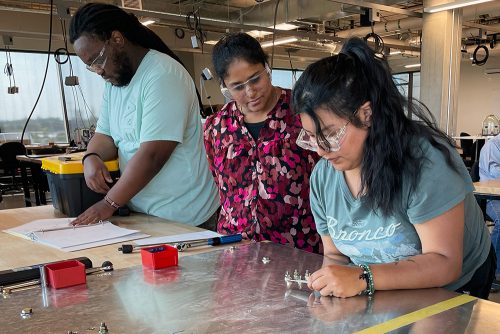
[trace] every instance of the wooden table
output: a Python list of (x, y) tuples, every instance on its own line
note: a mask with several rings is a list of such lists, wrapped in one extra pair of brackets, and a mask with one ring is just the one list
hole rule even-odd
[[(345, 299), (330, 297), (318, 299), (305, 287), (287, 286), (283, 279), (285, 271), (297, 270), (302, 273), (315, 270), (322, 266), (322, 256), (270, 243), (242, 243), (228, 249), (206, 246), (184, 252), (179, 266), (156, 270), (142, 268), (139, 253), (121, 254), (114, 245), (67, 253), (1, 232), (2, 255), (0, 259), (0, 270), (81, 256), (89, 257), (97, 267), (105, 260), (111, 261), (117, 270), (101, 275), (88, 275), (87, 284), (58, 290), (37, 288), (15, 292), (4, 299), (0, 305), (3, 333), (65, 333), (71, 331), (97, 333), (100, 322), (106, 322), (111, 333), (182, 333), (348, 333), (366, 329), (365, 333), (380, 333), (392, 330), (402, 333), (497, 333), (500, 306), (494, 303), (440, 289), (431, 289), (391, 291), (378, 291), (372, 300), (363, 295)], [(144, 215), (135, 215), (128, 217), (114, 217), (110, 220), (120, 226), (139, 229), (154, 236), (200, 231), (199, 228), (174, 223)], [(4, 229), (37, 219), (63, 216), (50, 206), (35, 207), (0, 211), (0, 226)], [(20, 310), (28, 307), (33, 309), (33, 315), (27, 319), (20, 318)], [(261, 261), (265, 255), (270, 263)]]
[(477, 196), (482, 196), (489, 197), (486, 199), (500, 199), (500, 179), (496, 179), (492, 180), (476, 182), (474, 184), (475, 189), (474, 194)]
[[(3, 270), (78, 257), (87, 257), (93, 262), (94, 266), (99, 266), (106, 260), (113, 262), (114, 268), (124, 268), (141, 264), (140, 251), (129, 254), (123, 254), (117, 250), (120, 244), (109, 245), (73, 252), (66, 252), (2, 232), (0, 236), (0, 243), (2, 251), (0, 258), (0, 270)], [(172, 222), (159, 218), (142, 214), (133, 214), (127, 217), (113, 217), (108, 220), (121, 227), (139, 230), (152, 236), (161, 236), (203, 231), (202, 229), (192, 226)], [(0, 210), (0, 229), (3, 230), (24, 224), (37, 219), (66, 217), (50, 205), (36, 207)], [(180, 256), (209, 251), (215, 248), (210, 246), (197, 247), (181, 253)]]
[(69, 147), (69, 144), (62, 143), (60, 144), (47, 144), (43, 145), (37, 144), (31, 144), (25, 145), (26, 150), (27, 149), (29, 153), (34, 154), (44, 154), (46, 153), (50, 154), (55, 153), (60, 153), (58, 154), (64, 153), (67, 147)]
[(468, 136), (455, 136), (451, 138), (458, 140), (462, 139), (469, 140), (487, 140), (492, 138), (495, 136), (491, 135), (486, 136), (480, 135), (472, 135)]

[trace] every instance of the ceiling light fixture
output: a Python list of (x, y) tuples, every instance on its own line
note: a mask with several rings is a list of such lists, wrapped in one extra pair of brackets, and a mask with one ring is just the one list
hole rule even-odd
[[(295, 42), (299, 40), (297, 37), (288, 37), (284, 38), (277, 39), (274, 41), (274, 45), (280, 45)], [(270, 47), (273, 45), (273, 41), (271, 40), (269, 41), (268, 41), (261, 43), (261, 47), (264, 48)]]
[(418, 64), (413, 64), (403, 66), (406, 68), (413, 68), (420, 67), (421, 65), (419, 62)]
[(251, 30), (246, 33), (255, 38), (261, 38), (267, 35), (271, 35), (272, 33), (272, 32), (257, 30)]
[[(254, 30), (251, 30), (246, 33), (255, 38), (262, 38), (265, 36), (270, 35), (273, 33), (269, 31)], [(287, 23), (280, 23), (282, 24), (277, 24), (275, 28), (277, 30), (288, 31), (293, 30), (298, 28), (298, 26), (293, 24)], [(273, 26), (270, 26), (269, 29), (273, 29)]]
[(146, 20), (142, 20), (140, 21), (142, 25), (147, 26), (151, 25), (152, 24), (156, 23), (156, 21), (152, 19), (144, 19)]
[(473, 5), (492, 1), (494, 0), (456, 0), (454, 1), (424, 8), (424, 12), (429, 13), (433, 13), (442, 11), (447, 10)]
[[(298, 28), (298, 26), (293, 24), (287, 23), (286, 22), (284, 23), (276, 24), (275, 29), (277, 30), (281, 30), (288, 31), (293, 30)], [(272, 29), (274, 27), (272, 26), (268, 27)]]

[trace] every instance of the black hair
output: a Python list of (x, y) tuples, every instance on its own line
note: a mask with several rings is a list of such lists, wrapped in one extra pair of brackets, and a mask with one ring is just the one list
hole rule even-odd
[[(102, 41), (109, 40), (113, 31), (120, 31), (128, 41), (132, 43), (148, 49), (153, 49), (168, 55), (179, 63), (185, 67), (181, 60), (177, 56), (161, 39), (157, 34), (147, 27), (143, 25), (133, 13), (128, 13), (122, 9), (114, 5), (98, 3), (89, 3), (79, 8), (71, 20), (69, 30), (69, 39), (72, 44), (83, 35), (86, 35), (97, 38)], [(196, 90), (201, 112), (202, 101), (198, 92)]]
[[(385, 216), (392, 215), (401, 194), (403, 183), (403, 175), (409, 178), (412, 189), (416, 187), (425, 158), (421, 149), (415, 147), (419, 138), (425, 138), (444, 155), (447, 163), (454, 171), (458, 172), (458, 168), (452, 161), (448, 145), (455, 147), (453, 141), (435, 125), (435, 119), (426, 106), (417, 100), (409, 100), (400, 93), (393, 80), (390, 68), (385, 60), (376, 56), (373, 50), (360, 38), (352, 38), (347, 41), (339, 54), (322, 59), (308, 66), (295, 85), (292, 95), (292, 108), (299, 113), (304, 113), (311, 117), (316, 127), (316, 136), (324, 142), (328, 143), (321, 131), (321, 124), (315, 112), (317, 108), (324, 108), (344, 119), (350, 120), (354, 126), (361, 128), (365, 126), (357, 116), (355, 112), (367, 101), (371, 102), (372, 117), (364, 147), (361, 170), (362, 200), (374, 210), (379, 210)], [(406, 112), (417, 118), (412, 119)]]
[(224, 35), (213, 48), (212, 55), (212, 61), (216, 73), (221, 83), (228, 74), (227, 72), (230, 65), (235, 59), (241, 59), (251, 64), (261, 64), (265, 66), (267, 63), (268, 57), (257, 40), (248, 34), (239, 32), (240, 33), (232, 33)]

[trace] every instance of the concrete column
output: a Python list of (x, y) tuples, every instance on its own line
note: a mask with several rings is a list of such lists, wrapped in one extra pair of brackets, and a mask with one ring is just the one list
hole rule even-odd
[[(455, 135), (458, 106), (458, 88), (460, 76), (461, 42), (462, 9), (455, 9), (431, 14), (424, 13), (423, 20), (421, 62), (421, 101), (426, 104), (436, 119), (437, 125), (449, 135)], [(435, 0), (424, 0), (424, 7), (451, 1)]]

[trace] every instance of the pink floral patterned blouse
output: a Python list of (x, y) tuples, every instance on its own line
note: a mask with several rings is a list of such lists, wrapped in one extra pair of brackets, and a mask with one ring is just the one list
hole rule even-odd
[(317, 232), (309, 204), (309, 177), (315, 163), (319, 158), (316, 153), (302, 149), (296, 145), (296, 139), (302, 127), (300, 117), (292, 112), (290, 108), (291, 91), (283, 88), (280, 99), (268, 116), (257, 140), (253, 139), (245, 125), (244, 117), (234, 101), (227, 104), (217, 113), (209, 117), (205, 124), (204, 139), (209, 165), (219, 190), (221, 209), (218, 224), (218, 232), (225, 234), (242, 233), (243, 237), (257, 241), (268, 240), (282, 244), (288, 244), (307, 251), (321, 253), (322, 249), (321, 239)]

